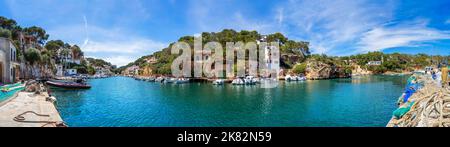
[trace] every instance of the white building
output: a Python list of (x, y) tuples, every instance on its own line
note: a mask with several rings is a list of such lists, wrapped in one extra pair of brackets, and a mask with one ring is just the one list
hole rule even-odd
[(12, 83), (17, 82), (20, 76), (20, 64), (17, 62), (16, 47), (10, 39), (6, 38), (0, 37), (0, 81), (2, 84), (7, 83)]
[(367, 65), (372, 66), (380, 66), (382, 63), (382, 61), (369, 61), (367, 64)]

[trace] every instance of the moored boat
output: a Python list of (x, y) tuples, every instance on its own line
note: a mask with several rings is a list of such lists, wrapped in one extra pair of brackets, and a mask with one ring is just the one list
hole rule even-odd
[(218, 79), (214, 81), (213, 80), (213, 85), (222, 85), (226, 82), (222, 79)]
[(189, 79), (187, 78), (180, 78), (175, 80), (175, 84), (182, 84), (190, 82), (189, 81)]
[(232, 83), (234, 85), (244, 85), (245, 84), (244, 80), (240, 78), (237, 78), (233, 80)]
[(63, 81), (48, 81), (45, 83), (51, 86), (63, 88), (78, 89), (87, 89), (91, 88), (91, 86), (85, 83), (80, 81), (79, 79), (77, 82)]

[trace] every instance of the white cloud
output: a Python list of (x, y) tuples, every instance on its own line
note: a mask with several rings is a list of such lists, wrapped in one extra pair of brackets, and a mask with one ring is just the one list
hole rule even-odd
[(282, 25), (284, 20), (284, 9), (282, 8), (278, 8), (277, 11), (278, 15), (276, 19), (277, 19), (278, 25)]
[(285, 9), (285, 22), (291, 22), (293, 27), (289, 34), (291, 36), (311, 42), (312, 52), (315, 53), (330, 53), (338, 44), (351, 43), (359, 39), (363, 33), (391, 19), (392, 11), (392, 7), (389, 2), (382, 5), (371, 4), (370, 2), (362, 0), (360, 1), (336, 0), (334, 1), (314, 0), (296, 1), (292, 0), (284, 5)]
[(420, 20), (412, 23), (400, 24), (393, 26), (388, 26), (378, 27), (364, 33), (363, 37), (358, 44), (359, 51), (380, 51), (386, 49), (397, 47), (414, 47), (421, 46), (425, 42), (446, 39), (450, 39), (450, 31), (443, 31), (427, 27), (428, 21), (424, 20)]
[(108, 61), (117, 66), (122, 66), (132, 62), (142, 56), (147, 55), (160, 50), (166, 46), (166, 44), (158, 42), (148, 39), (141, 38), (139, 39), (126, 40), (118, 41), (104, 41), (102, 42), (90, 41), (82, 50), (89, 55), (94, 55), (99, 58), (104, 59)]
[(447, 20), (446, 20), (445, 24), (450, 24), (450, 19), (449, 19)]
[[(117, 65), (119, 67), (124, 65), (128, 65), (127, 64), (132, 62), (136, 59), (132, 59), (134, 58), (130, 56), (122, 56), (118, 55), (120, 56), (114, 56), (108, 57), (104, 58), (106, 57), (90, 56), (90, 57), (94, 58), (103, 59), (108, 62), (110, 62), (114, 65)], [(112, 62), (113, 61), (115, 62)]]

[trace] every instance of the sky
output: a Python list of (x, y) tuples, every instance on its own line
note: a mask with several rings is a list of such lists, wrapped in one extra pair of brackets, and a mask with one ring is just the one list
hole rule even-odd
[(16, 20), (23, 28), (35, 25), (44, 28), (50, 36), (50, 40), (60, 39), (71, 44), (76, 44), (81, 47), (87, 57), (101, 58), (119, 66), (125, 65), (141, 57), (162, 49), (182, 36), (198, 34), (202, 32), (218, 32), (224, 29), (247, 30), (256, 30), (263, 34), (280, 32), (290, 39), (310, 42), (312, 53), (340, 56), (377, 51), (382, 51), (388, 53), (398, 52), (411, 54), (422, 53), (437, 55), (450, 55), (450, 0), (314, 0), (0, 0), (0, 15)]

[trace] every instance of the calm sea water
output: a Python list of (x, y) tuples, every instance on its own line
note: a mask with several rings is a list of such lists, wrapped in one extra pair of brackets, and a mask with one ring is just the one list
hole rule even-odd
[(87, 90), (70, 91), (59, 89), (53, 90), (58, 99), (57, 106), (64, 121), (70, 126), (201, 126), (381, 126), (385, 126), (391, 117), (392, 112), (396, 107), (395, 103), (406, 83), (406, 77), (400, 76), (368, 76), (354, 79), (340, 79), (302, 82), (298, 83), (282, 83), (279, 87), (272, 89), (263, 89), (256, 86), (236, 86), (230, 85), (218, 86), (196, 83), (182, 85), (162, 84), (139, 81), (125, 77), (116, 77), (104, 79), (96, 79), (88, 81), (94, 88)]

